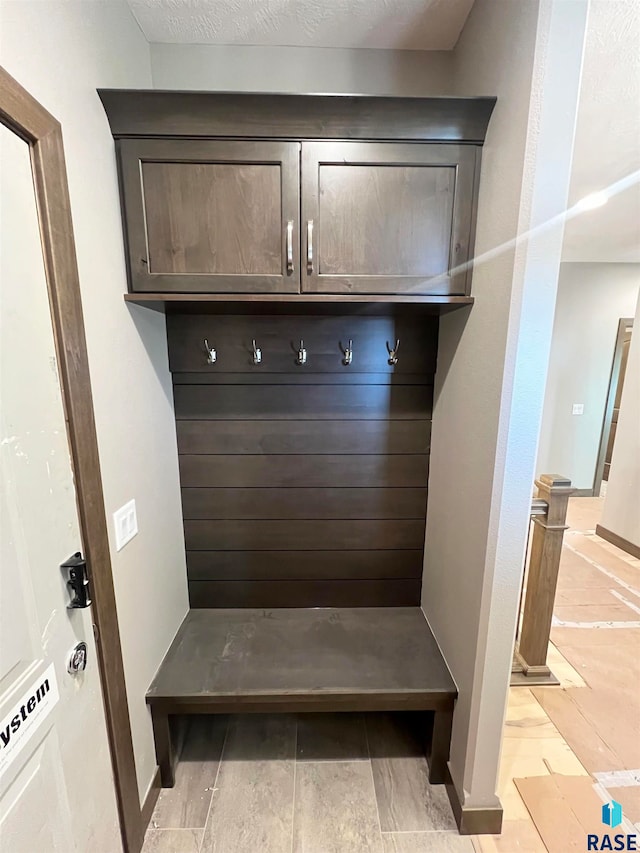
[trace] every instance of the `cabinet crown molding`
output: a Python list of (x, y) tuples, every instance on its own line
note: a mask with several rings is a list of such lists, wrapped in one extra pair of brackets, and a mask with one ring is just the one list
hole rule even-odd
[(483, 145), (496, 97), (401, 97), (350, 95), (312, 95), (225, 93), (141, 90), (99, 89), (98, 93), (105, 109), (114, 138), (159, 136), (276, 138), (315, 139), (395, 140), (441, 142)]

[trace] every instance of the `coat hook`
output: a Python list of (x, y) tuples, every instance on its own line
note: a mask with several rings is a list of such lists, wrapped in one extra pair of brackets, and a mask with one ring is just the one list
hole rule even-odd
[(256, 365), (260, 364), (262, 360), (262, 354), (261, 349), (256, 346), (255, 338), (252, 342), (253, 346), (253, 364)]
[(207, 353), (207, 360), (209, 364), (215, 364), (217, 360), (217, 353), (215, 348), (209, 346), (207, 339), (204, 340), (204, 345), (206, 349)]
[(400, 344), (400, 340), (398, 338), (393, 349), (389, 346), (389, 342), (387, 340), (386, 345), (389, 356), (388, 361), (389, 366), (395, 366), (398, 362), (398, 352)]
[(350, 338), (348, 347), (345, 349), (340, 342), (339, 346), (343, 353), (343, 357), (342, 364), (346, 366), (350, 365), (352, 363), (353, 353), (353, 343)]
[(298, 365), (305, 365), (307, 358), (307, 352), (304, 347), (304, 343), (301, 338), (298, 352), (297, 350), (296, 363)]

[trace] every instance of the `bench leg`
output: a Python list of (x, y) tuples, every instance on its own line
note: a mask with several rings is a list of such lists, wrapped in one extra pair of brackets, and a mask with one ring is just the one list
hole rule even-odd
[(162, 788), (173, 788), (175, 783), (174, 768), (174, 759), (170, 727), (169, 722), (169, 717), (167, 713), (158, 711), (152, 706), (151, 711), (154, 738), (156, 755), (156, 759), (160, 769), (161, 781)]
[(429, 761), (429, 781), (433, 784), (444, 784), (447, 777), (447, 763), (449, 758), (453, 713), (452, 709), (447, 710), (436, 711), (434, 715), (433, 734), (431, 750)]

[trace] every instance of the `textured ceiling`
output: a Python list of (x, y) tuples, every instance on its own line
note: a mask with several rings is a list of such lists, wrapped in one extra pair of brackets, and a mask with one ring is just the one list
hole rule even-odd
[(266, 45), (311, 47), (446, 50), (453, 48), (473, 4), (473, 0), (127, 0), (148, 41), (168, 43), (201, 43), (231, 45)]
[[(640, 4), (635, 0), (592, 0), (588, 22), (582, 82), (578, 112), (570, 192), (570, 205), (594, 191), (605, 189), (640, 169)], [(612, 198), (604, 207), (582, 214), (566, 224), (563, 258), (570, 261), (621, 261), (640, 262), (640, 184), (636, 183)]]

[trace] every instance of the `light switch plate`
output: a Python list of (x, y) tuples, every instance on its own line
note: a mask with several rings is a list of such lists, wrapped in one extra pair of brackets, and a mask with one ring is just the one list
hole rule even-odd
[(113, 513), (113, 517), (115, 532), (116, 550), (119, 551), (138, 533), (138, 527), (135, 500), (131, 500)]
[(574, 403), (572, 407), (572, 414), (575, 415), (583, 415), (584, 411), (584, 404), (580, 403)]

